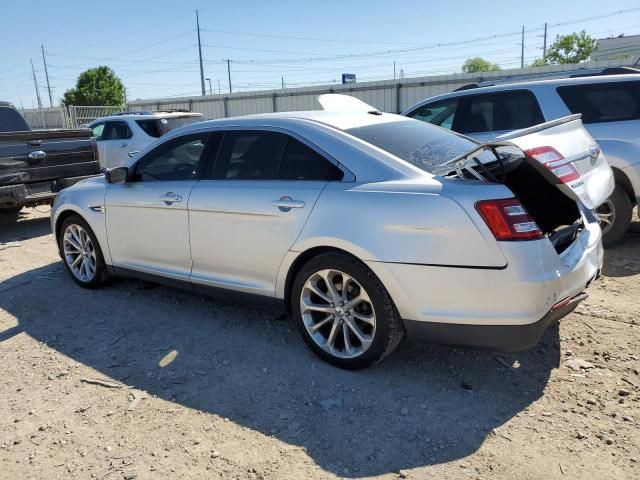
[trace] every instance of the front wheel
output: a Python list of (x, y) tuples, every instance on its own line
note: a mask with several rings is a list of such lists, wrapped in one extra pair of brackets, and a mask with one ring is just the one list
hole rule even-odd
[(405, 330), (388, 293), (380, 281), (368, 267), (352, 257), (338, 253), (326, 253), (313, 258), (304, 265), (295, 278), (291, 296), (292, 310), (296, 324), (307, 345), (321, 358), (338, 367), (346, 369), (359, 369), (367, 367), (379, 361), (394, 350), (402, 338)]
[(66, 269), (77, 284), (85, 288), (96, 288), (106, 282), (108, 276), (103, 256), (97, 239), (86, 221), (77, 215), (72, 215), (63, 221), (58, 238), (58, 246)]
[(608, 248), (613, 246), (620, 241), (630, 226), (633, 207), (628, 196), (622, 187), (616, 184), (614, 191), (608, 199), (600, 206), (596, 210), (602, 231), (603, 239), (603, 247)]

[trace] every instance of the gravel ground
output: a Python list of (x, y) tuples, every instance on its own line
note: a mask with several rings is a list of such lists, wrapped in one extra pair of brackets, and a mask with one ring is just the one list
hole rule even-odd
[(380, 365), (362, 372), (343, 372), (319, 361), (309, 352), (288, 320), (272, 314), (225, 305), (213, 299), (137, 281), (117, 281), (103, 289), (89, 292), (74, 285), (58, 260), (47, 214), (26, 210), (16, 224), (0, 220), (0, 356), (2, 371), (0, 394), (0, 479), (40, 478), (208, 478), (263, 479), (346, 478), (557, 479), (640, 478), (640, 223), (637, 218), (622, 244), (607, 252), (603, 278), (590, 288), (591, 297), (569, 316), (549, 328), (540, 345), (526, 352), (510, 355), (434, 346), (418, 346), (405, 342)]

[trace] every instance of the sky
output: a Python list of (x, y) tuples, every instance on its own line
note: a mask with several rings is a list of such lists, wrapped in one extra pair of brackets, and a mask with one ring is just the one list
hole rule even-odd
[(520, 31), (525, 26), (525, 64), (542, 56), (544, 22), (548, 22), (548, 44), (557, 36), (584, 29), (595, 38), (640, 34), (640, 5), (637, 0), (583, 1), (538, 0), (534, 1), (499, 0), (488, 2), (461, 0), (454, 2), (419, 0), (313, 0), (243, 0), (228, 2), (196, 0), (140, 0), (97, 2), (69, 0), (29, 1), (0, 0), (3, 21), (0, 31), (0, 98), (29, 109), (37, 104), (30, 62), (32, 58), (43, 104), (49, 106), (41, 44), (44, 48), (54, 107), (66, 90), (74, 86), (78, 75), (86, 69), (102, 65), (110, 66), (124, 82), (128, 100), (201, 95), (195, 11), (199, 11), (205, 77), (210, 78), (213, 93), (229, 93), (229, 85), (226, 59), (230, 59), (231, 83), (234, 92), (289, 87), (339, 83), (342, 73), (355, 73), (358, 81), (392, 79), (396, 63), (396, 75), (408, 77), (459, 72), (466, 57), (481, 56), (505, 68), (520, 67), (521, 42)]

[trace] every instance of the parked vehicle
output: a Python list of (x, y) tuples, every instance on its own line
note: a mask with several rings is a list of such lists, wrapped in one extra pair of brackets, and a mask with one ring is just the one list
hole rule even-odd
[(85, 129), (71, 130), (32, 130), (20, 113), (10, 102), (0, 102), (0, 214), (9, 215), (16, 215), (23, 207), (51, 203), (56, 194), (62, 189), (99, 172), (96, 142), (90, 138), (90, 131)]
[(112, 168), (126, 164), (131, 157), (163, 135), (175, 129), (205, 119), (201, 113), (182, 111), (132, 112), (124, 112), (114, 115), (97, 119), (88, 125), (92, 132), (92, 136), (97, 140), (100, 153), (101, 167), (106, 168)]
[[(305, 341), (317, 355), (340, 368), (363, 368), (389, 355), (406, 332), (414, 339), (518, 351), (536, 344), (549, 323), (569, 313), (585, 296), (584, 289), (599, 273), (602, 263), (601, 231), (591, 207), (605, 200), (613, 188), (611, 169), (576, 116), (538, 126), (504, 142), (486, 145), (426, 123), (370, 109), (350, 112), (327, 111), (276, 113), (202, 122), (172, 132), (134, 158), (127, 166), (108, 170), (104, 176), (86, 181), (64, 191), (53, 207), (51, 222), (65, 267), (75, 282), (85, 288), (101, 287), (109, 276), (129, 276), (185, 286), (200, 291), (275, 301), (290, 312)], [(561, 162), (555, 175), (533, 157)]]
[(495, 138), (505, 133), (575, 113), (580, 113), (585, 127), (600, 145), (613, 169), (616, 185), (614, 192), (597, 210), (603, 231), (605, 247), (613, 245), (620, 240), (630, 225), (633, 207), (640, 204), (640, 114), (640, 73), (610, 75), (621, 71), (638, 72), (632, 69), (606, 69), (600, 72), (576, 73), (567, 78), (533, 81), (514, 80), (494, 84), (490, 83), (472, 84), (461, 88), (456, 91), (427, 99), (407, 109), (403, 115), (447, 128), (483, 141)]

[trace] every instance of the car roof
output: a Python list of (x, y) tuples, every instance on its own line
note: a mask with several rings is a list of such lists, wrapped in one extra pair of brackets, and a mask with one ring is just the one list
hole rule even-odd
[(203, 115), (197, 112), (146, 112), (144, 113), (132, 113), (118, 114), (100, 117), (89, 123), (92, 124), (98, 121), (115, 121), (125, 119), (134, 119), (138, 120), (153, 119), (174, 118), (197, 117), (202, 117)]
[(617, 75), (606, 75), (575, 77), (569, 77), (545, 79), (529, 80), (520, 78), (510, 81), (509, 79), (501, 80), (499, 84), (471, 87), (430, 97), (418, 102), (407, 109), (402, 113), (404, 114), (426, 103), (443, 99), (473, 95), (487, 93), (538, 87), (543, 86), (548, 86), (552, 87), (557, 86), (623, 82), (626, 81), (640, 81), (640, 74), (621, 74)]
[(324, 124), (341, 130), (345, 130), (372, 125), (411, 120), (399, 115), (379, 112), (371, 113), (363, 111), (333, 111), (316, 110), (312, 111), (297, 111), (256, 114), (205, 121), (180, 128), (183, 131), (190, 129), (222, 126), (283, 126), (298, 121), (309, 121)]

